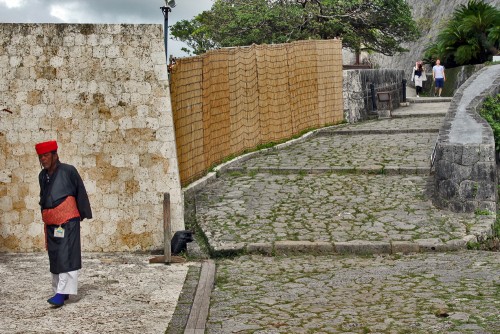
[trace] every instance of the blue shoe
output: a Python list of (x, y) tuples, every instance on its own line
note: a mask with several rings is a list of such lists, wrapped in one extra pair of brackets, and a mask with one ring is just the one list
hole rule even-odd
[(69, 299), (69, 294), (64, 294), (64, 299), (65, 301)]
[(60, 307), (64, 305), (65, 295), (56, 293), (53, 297), (47, 300), (48, 303), (57, 307)]

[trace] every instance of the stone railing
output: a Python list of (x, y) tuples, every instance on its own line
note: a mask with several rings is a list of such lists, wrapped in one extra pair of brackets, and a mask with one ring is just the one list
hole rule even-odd
[(500, 92), (500, 64), (483, 68), (466, 81), (455, 94), (440, 132), (432, 158), (434, 170), (434, 204), (439, 207), (448, 209), (457, 212), (474, 212), (487, 210), (493, 213), (496, 212), (497, 188), (497, 182), (495, 144), (493, 133), (488, 123), (480, 117), (478, 113), (486, 96), (494, 96)]

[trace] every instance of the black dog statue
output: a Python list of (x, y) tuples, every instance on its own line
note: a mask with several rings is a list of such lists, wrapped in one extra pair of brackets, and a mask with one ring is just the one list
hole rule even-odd
[(193, 235), (192, 237), (193, 232), (188, 230), (184, 230), (180, 231), (176, 231), (171, 241), (171, 252), (173, 255), (177, 255), (181, 253), (182, 252), (187, 250), (187, 243), (192, 242), (193, 240)]

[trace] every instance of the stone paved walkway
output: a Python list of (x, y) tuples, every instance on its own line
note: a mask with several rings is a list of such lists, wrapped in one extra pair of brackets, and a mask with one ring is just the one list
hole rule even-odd
[(78, 295), (70, 297), (62, 308), (54, 308), (45, 301), (53, 295), (47, 253), (13, 254), (0, 253), (0, 334), (25, 334), (29, 333), (58, 334), (80, 333), (85, 334), (115, 333), (132, 334), (160, 334), (165, 332), (173, 313), (189, 267), (198, 265), (194, 263), (174, 264), (167, 266), (163, 264), (148, 264), (151, 255), (143, 254), (111, 253), (83, 253), (83, 267), (80, 272)]
[[(430, 201), (431, 167), (429, 162), (440, 125), (449, 104), (427, 100), (395, 111), (392, 119), (332, 127), (275, 148), (246, 156), (219, 168), (219, 177), (209, 182), (195, 195), (196, 219), (214, 252), (244, 251), (238, 256), (218, 260), (215, 286), (212, 293), (205, 333), (452, 333), (500, 333), (500, 257), (498, 252), (466, 251), (466, 242), (479, 240), (492, 233), (495, 215), (461, 214), (436, 209)], [(167, 333), (182, 333), (173, 327)]]
[(400, 333), (416, 334), (443, 333), (449, 334), (468, 333), (500, 333), (500, 253), (463, 251), (452, 253), (433, 253), (405, 255), (382, 255), (365, 257), (341, 256), (318, 256), (266, 257), (254, 255), (218, 261), (216, 285), (212, 293), (210, 314), (206, 333)]
[(491, 234), (494, 215), (461, 214), (437, 209), (431, 203), (429, 188), (432, 181), (430, 159), (440, 125), (448, 107), (448, 102), (415, 104), (394, 112), (395, 119), (366, 122), (323, 129), (308, 137), (241, 159), (225, 168), (226, 172), (196, 194), (196, 218), (214, 252), (241, 250), (271, 253), (281, 248), (305, 247), (313, 251), (360, 252), (364, 251), (386, 253), (402, 250), (437, 250), (465, 249), (466, 243)]

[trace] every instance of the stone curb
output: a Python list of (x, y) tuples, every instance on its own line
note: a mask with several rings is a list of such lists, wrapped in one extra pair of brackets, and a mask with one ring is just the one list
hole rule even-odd
[(395, 166), (390, 166), (374, 165), (376, 166), (356, 167), (345, 167), (341, 166), (337, 167), (314, 168), (286, 167), (275, 168), (257, 167), (228, 167), (224, 172), (237, 172), (245, 174), (252, 173), (266, 173), (287, 175), (288, 174), (298, 174), (302, 173), (309, 174), (340, 173), (365, 174), (403, 175), (429, 175), (431, 171), (429, 167), (417, 167)]
[(392, 116), (393, 119), (398, 118), (412, 118), (427, 117), (425, 118), (432, 117), (444, 117), (448, 114), (446, 113), (441, 112), (439, 113), (425, 113), (413, 114), (409, 114), (393, 113)]
[(378, 134), (400, 134), (423, 133), (439, 133), (439, 128), (411, 128), (407, 129), (361, 129), (357, 130), (353, 129), (354, 130), (329, 130), (320, 131), (316, 134), (319, 136), (334, 135), (355, 135)]
[(213, 182), (214, 182), (217, 177), (216, 173), (215, 172), (211, 172), (207, 174), (207, 175), (200, 179), (195, 181), (187, 186), (186, 188), (182, 189), (184, 196), (185, 197), (194, 195), (197, 192), (203, 189), (207, 185)]
[(284, 240), (272, 242), (227, 244), (218, 247), (214, 247), (213, 251), (218, 255), (222, 255), (230, 252), (244, 254), (256, 254), (272, 256), (277, 255), (318, 254), (336, 254), (340, 255), (347, 254), (359, 255), (370, 254), (386, 254), (409, 253), (441, 252), (466, 250), (468, 242), (478, 242), (476, 235), (468, 235), (460, 239), (455, 239), (443, 242), (438, 239), (424, 239), (412, 241), (373, 241), (355, 240), (344, 242), (306, 241), (296, 241)]
[(165, 334), (183, 334), (190, 315), (198, 284), (199, 284), (201, 269), (201, 263), (199, 264), (190, 266), (184, 282), (183, 287), (178, 299), (176, 307), (173, 314), (166, 331)]
[(418, 97), (420, 98), (414, 97), (407, 97), (406, 100), (411, 103), (432, 103), (447, 102), (451, 102), (452, 98), (453, 97)]

